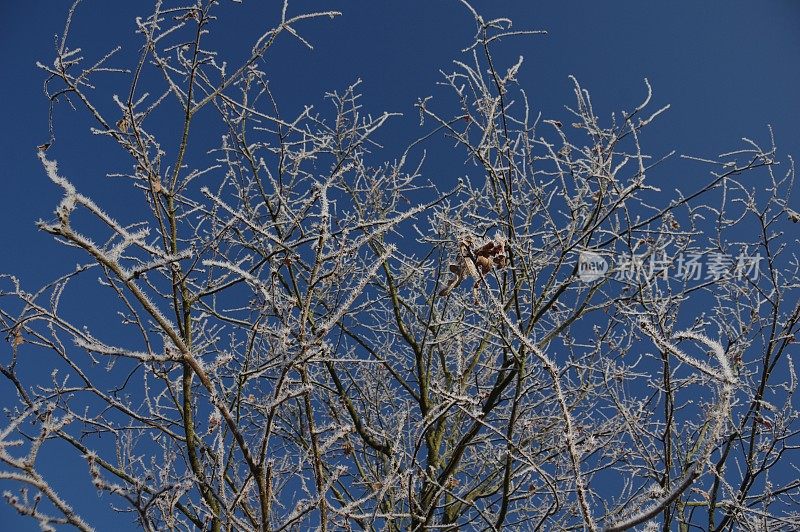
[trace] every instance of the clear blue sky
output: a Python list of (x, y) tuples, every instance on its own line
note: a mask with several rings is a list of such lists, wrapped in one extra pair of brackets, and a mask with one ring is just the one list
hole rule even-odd
[[(508, 15), (519, 29), (545, 29), (550, 35), (505, 40), (499, 49), (501, 62), (522, 55), (526, 60), (519, 78), (535, 110), (550, 118), (570, 120), (562, 106), (574, 103), (567, 75), (574, 74), (590, 92), (601, 115), (635, 106), (644, 94), (643, 78), (648, 78), (655, 89), (654, 107), (670, 103), (673, 108), (652, 127), (645, 140), (646, 150), (659, 155), (675, 149), (683, 153), (709, 157), (738, 146), (740, 136), (767, 140), (766, 124), (772, 124), (782, 153), (800, 156), (800, 2), (794, 0), (702, 2), (687, 0), (654, 3), (629, 0), (610, 2), (481, 0), (473, 5), (488, 16)], [(417, 118), (413, 105), (418, 97), (443, 93), (434, 84), (473, 36), (473, 20), (457, 0), (297, 0), (291, 4), (294, 12), (336, 8), (345, 14), (336, 20), (319, 20), (300, 28), (317, 48), (311, 52), (289, 39), (277, 46), (267, 64), (280, 104), (289, 115), (307, 102), (322, 106), (324, 92), (343, 88), (361, 77), (365, 108), (377, 114), (385, 110), (406, 113), (382, 134), (383, 143), (405, 142), (416, 134)], [(59, 194), (38, 163), (35, 147), (47, 140), (47, 102), (41, 90), (44, 77), (33, 65), (38, 60), (50, 64), (54, 55), (54, 35), (60, 34), (70, 0), (0, 0), (0, 99), (3, 121), (0, 131), (0, 176), (2, 187), (0, 272), (19, 274), (29, 290), (73, 266), (76, 256), (33, 227), (37, 218), (51, 218)], [(133, 33), (133, 16), (150, 14), (150, 1), (85, 0), (78, 10), (72, 41), (90, 58), (98, 57), (118, 43), (123, 45), (121, 61), (131, 63), (140, 45)], [(102, 152), (98, 143), (83, 145), (70, 142), (69, 131), (86, 127), (84, 117), (62, 106), (56, 116), (57, 143), (50, 153), (68, 177), (98, 192), (108, 209), (124, 218), (132, 208), (103, 176), (118, 154)], [(243, 56), (246, 43), (278, 18), (279, 2), (246, 0), (243, 6), (223, 0), (221, 32), (214, 36), (230, 65)], [(99, 507), (111, 501), (106, 494), (97, 505), (94, 491), (87, 482), (85, 491), (68, 491), (67, 499), (101, 530), (134, 528), (127, 517), (120, 519)], [(675, 164), (662, 171), (667, 190), (690, 186), (700, 175), (691, 175), (691, 166)], [(60, 485), (68, 486), (67, 478), (87, 474), (83, 463), (52, 457), (47, 466), (63, 475)], [(0, 506), (0, 529), (37, 530), (33, 522), (21, 521), (3, 502)], [(457, 164), (455, 175), (463, 173), (461, 154), (436, 154), (429, 171), (443, 172)], [(9, 404), (12, 392), (6, 381), (0, 381), (0, 404)], [(0, 356), (7, 360), (9, 348), (3, 345)]]

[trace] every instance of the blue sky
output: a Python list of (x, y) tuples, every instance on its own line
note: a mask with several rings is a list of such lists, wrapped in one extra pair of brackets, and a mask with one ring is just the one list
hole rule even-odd
[[(724, 10), (705, 2), (677, 1), (655, 5), (629, 0), (608, 3), (573, 2), (481, 1), (474, 4), (487, 15), (508, 15), (519, 29), (547, 29), (548, 36), (505, 39), (500, 48), (508, 59), (526, 56), (519, 78), (535, 109), (552, 118), (569, 118), (562, 107), (573, 103), (568, 75), (573, 73), (590, 92), (601, 114), (634, 106), (644, 94), (643, 78), (648, 78), (654, 87), (654, 107), (669, 103), (673, 108), (650, 129), (645, 145), (654, 153), (677, 152), (708, 156), (736, 146), (741, 136), (766, 139), (766, 124), (772, 124), (782, 153), (800, 154), (797, 126), (800, 122), (800, 62), (800, 3), (790, 0), (764, 2), (728, 1)], [(308, 24), (302, 29), (317, 47), (311, 52), (288, 38), (277, 47), (267, 63), (274, 68), (273, 82), (286, 115), (308, 103), (323, 105), (324, 91), (342, 89), (360, 77), (366, 107), (376, 113), (387, 110), (406, 114), (389, 128), (396, 139), (404, 142), (416, 134), (416, 97), (441, 94), (439, 68), (447, 69), (473, 35), (473, 21), (457, 0), (387, 2), (306, 0), (293, 3), (294, 10), (340, 9), (344, 16)], [(10, 251), (2, 258), (2, 271), (26, 271), (30, 283), (48, 279), (54, 247), (49, 237), (35, 230), (34, 220), (51, 216), (58, 193), (45, 176), (36, 157), (36, 146), (47, 140), (47, 101), (41, 92), (43, 78), (34, 61), (52, 62), (55, 34), (60, 34), (70, 0), (8, 1), (0, 3), (4, 31), (0, 32), (0, 58), (5, 80), (0, 86), (5, 127), (0, 128), (4, 195), (13, 198), (0, 213), (5, 248)], [(91, 57), (98, 57), (117, 43), (123, 44), (121, 59), (131, 62), (139, 43), (133, 38), (133, 16), (150, 12), (148, 2), (105, 2), (86, 0), (78, 10), (73, 39)], [(96, 146), (68, 145), (68, 127), (85, 130), (83, 116), (62, 106), (55, 118), (62, 137), (50, 154), (78, 180), (102, 179), (110, 154), (96, 152)], [(264, 1), (248, 6), (231, 5), (223, 28), (230, 31), (217, 35), (233, 65), (244, 45), (279, 14)], [(678, 187), (693, 175), (671, 175)]]
[[(574, 103), (568, 75), (573, 74), (588, 89), (601, 116), (636, 105), (645, 94), (643, 78), (648, 78), (654, 89), (654, 108), (671, 103), (671, 110), (652, 126), (643, 143), (653, 155), (671, 151), (708, 157), (736, 147), (742, 135), (766, 141), (768, 124), (772, 125), (782, 154), (800, 155), (800, 3), (794, 0), (703, 2), (688, 0), (654, 3), (631, 0), (605, 2), (474, 1), (474, 6), (487, 16), (509, 16), (518, 29), (547, 29), (548, 36), (506, 39), (498, 49), (501, 62), (526, 57), (519, 79), (534, 108), (548, 118), (570, 120), (563, 106)], [(291, 5), (294, 12), (334, 8), (345, 13), (339, 19), (310, 22), (299, 29), (316, 46), (313, 52), (288, 39), (278, 44), (266, 63), (280, 104), (289, 116), (307, 103), (324, 106), (324, 92), (341, 89), (361, 78), (365, 107), (376, 114), (385, 110), (405, 113), (381, 134), (383, 144), (402, 146), (417, 135), (416, 98), (444, 93), (435, 84), (472, 38), (474, 26), (470, 16), (457, 0), (370, 1), (366, 0), (295, 1)], [(0, 129), (0, 176), (4, 201), (0, 214), (4, 252), (0, 255), (0, 272), (18, 274), (29, 290), (73, 266), (77, 256), (34, 228), (36, 219), (51, 217), (59, 194), (38, 163), (35, 147), (47, 140), (47, 101), (42, 92), (43, 76), (34, 61), (50, 63), (54, 55), (54, 35), (60, 34), (70, 0), (0, 0), (0, 61), (3, 125)], [(118, 155), (71, 140), (70, 131), (85, 131), (85, 117), (62, 106), (56, 114), (57, 143), (47, 155), (57, 159), (66, 176), (95, 190), (110, 211), (123, 217), (133, 208), (103, 176)], [(133, 33), (133, 16), (149, 14), (150, 3), (85, 0), (78, 10), (72, 37), (89, 58), (99, 57), (116, 44), (123, 45), (120, 62), (131, 63), (140, 46)], [(246, 0), (244, 7), (225, 0), (220, 32), (212, 37), (232, 65), (250, 41), (279, 17), (279, 3)], [(125, 529), (126, 523), (99, 509), (88, 483), (86, 493), (70, 492), (69, 499), (100, 529)], [(674, 164), (659, 172), (663, 188), (693, 188), (697, 166)], [(0, 525), (13, 530), (36, 530), (32, 522), (21, 521), (4, 504), (0, 506)], [(445, 154), (437, 154), (428, 170), (442, 173), (464, 161), (455, 151), (452, 160)], [(48, 466), (66, 476), (86, 474), (85, 466), (53, 458)], [(6, 381), (0, 381), (0, 403), (9, 404), (12, 392)], [(0, 357), (8, 357), (8, 347), (1, 348)], [(452, 175), (464, 172), (459, 165)]]

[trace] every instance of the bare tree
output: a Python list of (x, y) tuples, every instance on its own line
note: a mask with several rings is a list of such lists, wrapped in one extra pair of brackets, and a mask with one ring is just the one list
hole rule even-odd
[[(358, 84), (326, 94), (327, 108), (306, 107), (298, 116), (282, 115), (262, 63), (276, 39), (304, 39), (303, 26), (338, 12), (296, 14), (284, 3), (278, 25), (262, 34), (240, 65), (229, 67), (205, 44), (225, 6), (214, 0), (199, 0), (191, 7), (168, 7), (158, 0), (151, 16), (136, 20), (142, 50), (132, 71), (114, 67), (119, 47), (99, 59), (84, 58), (69, 34), (73, 5), (51, 65), (42, 64), (51, 107), (67, 102), (93, 119), (92, 140), (107, 150), (112, 144), (129, 158), (129, 172), (107, 171), (127, 184), (126, 200), (146, 206), (140, 221), (124, 224), (57, 168), (57, 130), (38, 153), (47, 176), (64, 194), (53, 219), (38, 223), (60, 243), (82, 250), (85, 262), (33, 293), (16, 276), (2, 275), (0, 317), (10, 345), (0, 370), (17, 395), (0, 432), (0, 474), (8, 503), (49, 530), (62, 523), (90, 531), (92, 515), (78, 516), (65, 493), (57, 493), (37, 459), (59, 439), (85, 459), (89, 480), (144, 529), (276, 530), (287, 529), (623, 529), (646, 523), (646, 529), (785, 530), (800, 528), (796, 458), (798, 435), (795, 364), (800, 316), (796, 243), (789, 195), (795, 183), (792, 160), (780, 164), (771, 133), (766, 147), (746, 138), (742, 148), (712, 159), (684, 157), (697, 188), (680, 192), (647, 176), (674, 155), (651, 157), (642, 148), (643, 131), (667, 108), (651, 109), (649, 83), (642, 104), (604, 120), (595, 114), (589, 94), (575, 79), (570, 124), (538, 117), (515, 78), (523, 62), (500, 66), (491, 54), (497, 41), (540, 33), (514, 30), (507, 19), (485, 20), (470, 6), (477, 34), (442, 80), (452, 94), (449, 100), (419, 99), (420, 136), (407, 146), (380, 146), (376, 137), (394, 114), (369, 114), (360, 105)], [(118, 329), (88, 323), (60, 308), (67, 298), (87, 297), (70, 286), (96, 278), (105, 315), (118, 317)], [(424, 152), (456, 144), (465, 164), (453, 170), (453, 187), (426, 178)], [(96, 77), (123, 78), (130, 88), (121, 98), (93, 89)], [(192, 125), (198, 118), (220, 125), (214, 145)], [(58, 361), (51, 375), (36, 369), (46, 352)], [(614, 267), (586, 275), (587, 259)], [(160, 123), (174, 123), (176, 132), (161, 132)]]

